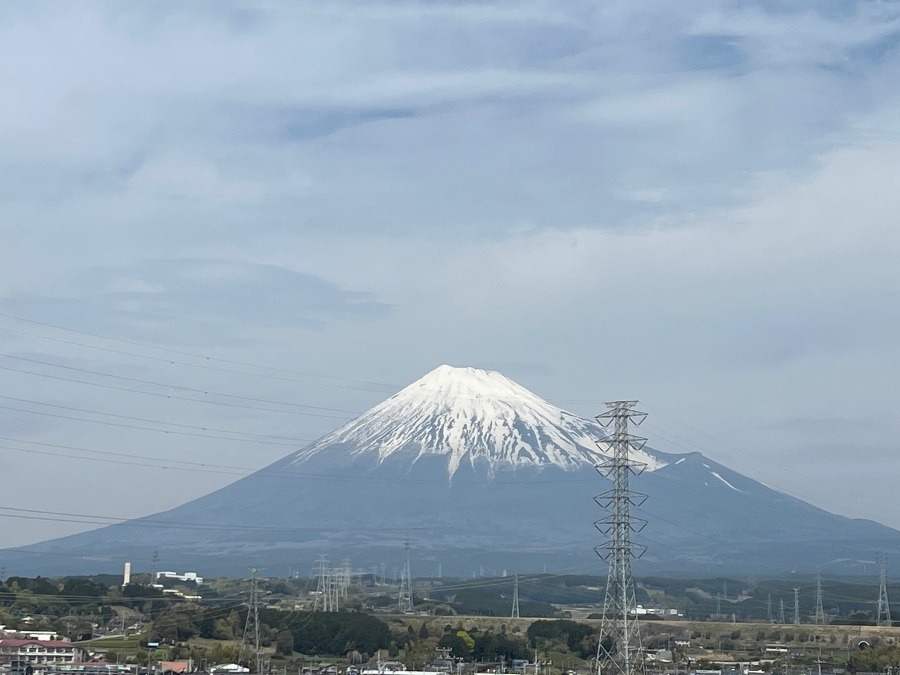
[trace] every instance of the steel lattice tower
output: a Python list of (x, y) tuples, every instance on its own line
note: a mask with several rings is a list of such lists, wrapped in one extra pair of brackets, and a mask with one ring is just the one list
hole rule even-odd
[(605, 428), (613, 427), (613, 434), (597, 444), (612, 456), (595, 467), (598, 472), (612, 481), (612, 489), (594, 498), (595, 502), (608, 511), (609, 515), (595, 522), (595, 526), (600, 532), (609, 536), (609, 541), (594, 548), (600, 557), (608, 561), (608, 574), (597, 656), (597, 675), (634, 675), (643, 673), (642, 646), (637, 617), (634, 585), (630, 560), (643, 554), (643, 547), (632, 546), (631, 533), (642, 530), (647, 521), (631, 516), (629, 508), (639, 506), (646, 500), (646, 496), (629, 490), (629, 476), (641, 474), (646, 465), (630, 458), (630, 451), (642, 449), (646, 439), (629, 434), (629, 422), (639, 425), (647, 415), (634, 409), (638, 401), (615, 401), (606, 403), (608, 410), (595, 418)]
[(794, 596), (794, 616), (793, 623), (798, 626), (801, 622), (800, 620), (799, 599), (799, 594), (800, 588), (793, 588)]
[(816, 579), (816, 606), (814, 623), (817, 625), (826, 624), (823, 606), (823, 596), (821, 574), (817, 572)]
[(876, 622), (876, 626), (891, 626), (892, 622), (890, 613), (890, 609), (887, 591), (886, 574), (886, 561), (887, 557), (885, 552), (879, 552), (877, 557), (879, 576), (879, 596), (877, 605)]
[(323, 556), (316, 560), (315, 567), (315, 575), (317, 579), (317, 585), (313, 611), (317, 611), (321, 610), (328, 611), (328, 604), (327, 565), (327, 559)]
[[(252, 569), (251, 586), (247, 617), (245, 623), (239, 655), (239, 663), (244, 661), (245, 655), (253, 673), (261, 673), (262, 655), (260, 651), (260, 634), (258, 604), (258, 582), (257, 569)], [(252, 651), (253, 661), (250, 661)], [(252, 647), (250, 643), (252, 639)]]
[(405, 551), (405, 562), (403, 570), (401, 574), (400, 587), (398, 602), (400, 612), (413, 612), (413, 601), (410, 562), (410, 544), (408, 541), (404, 543)]
[(511, 618), (520, 618), (519, 601), (519, 580), (518, 575), (515, 575), (514, 580), (514, 588), (513, 597)]

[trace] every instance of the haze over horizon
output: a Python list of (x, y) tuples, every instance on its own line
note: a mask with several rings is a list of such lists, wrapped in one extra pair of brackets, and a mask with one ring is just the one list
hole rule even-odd
[(890, 498), (896, 473), (900, 236), (895, 220), (900, 208), (900, 7), (878, 2), (811, 2), (785, 9), (766, 3), (703, 3), (471, 2), (365, 2), (275, 5), (237, 1), (194, 5), (13, 2), (0, 7), (0, 77), (7, 102), (0, 110), (0, 362), (5, 386), (0, 394), (0, 466), (7, 487), (0, 503), (0, 546), (18, 546), (162, 510), (217, 489), (318, 439), (442, 363), (496, 369), (556, 405), (587, 418), (599, 413), (605, 400), (635, 397), (650, 414), (643, 431), (654, 449), (676, 453), (696, 450), (742, 473), (831, 511), (900, 528), (900, 505)]

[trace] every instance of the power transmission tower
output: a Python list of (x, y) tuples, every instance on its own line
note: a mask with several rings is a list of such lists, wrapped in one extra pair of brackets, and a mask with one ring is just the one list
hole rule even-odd
[(511, 618), (520, 618), (519, 601), (519, 580), (518, 575), (515, 575), (514, 580), (514, 590), (513, 597)]
[(341, 579), (341, 572), (340, 568), (328, 568), (326, 571), (326, 594), (325, 611), (331, 612), (335, 612), (339, 611), (339, 606)]
[(638, 675), (643, 673), (643, 662), (641, 656), (641, 639), (637, 618), (634, 584), (631, 569), (631, 559), (643, 554), (644, 548), (631, 544), (631, 533), (640, 531), (647, 524), (645, 520), (631, 516), (629, 508), (641, 506), (647, 496), (629, 490), (629, 475), (639, 475), (646, 465), (630, 458), (630, 451), (640, 451), (647, 439), (629, 434), (629, 422), (639, 425), (647, 415), (634, 409), (638, 401), (615, 401), (606, 403), (608, 410), (597, 416), (597, 421), (605, 428), (613, 427), (613, 434), (602, 441), (598, 441), (598, 446), (608, 451), (611, 457), (595, 466), (598, 472), (612, 481), (612, 489), (594, 498), (597, 504), (608, 511), (609, 515), (595, 522), (595, 526), (600, 532), (609, 536), (609, 541), (594, 548), (601, 558), (608, 561), (608, 573), (597, 655), (597, 675)]
[(767, 622), (772, 622), (773, 618), (772, 609), (772, 600), (770, 592), (767, 597)]
[(401, 576), (398, 603), (400, 613), (413, 612), (413, 602), (410, 563), (410, 544), (408, 540), (404, 543), (405, 551), (405, 564)]
[(781, 624), (785, 624), (786, 622), (784, 602), (783, 598), (780, 599), (779, 622)]
[(816, 579), (816, 606), (814, 623), (817, 625), (825, 624), (825, 615), (823, 607), (823, 596), (821, 574), (817, 572)]
[(324, 556), (317, 559), (315, 565), (315, 575), (317, 579), (317, 586), (314, 603), (313, 611), (320, 611), (318, 610), (328, 611), (326, 607), (328, 598), (327, 575), (327, 560)]
[(340, 579), (340, 597), (345, 599), (348, 597), (348, 593), (351, 577), (351, 566), (349, 558), (345, 558), (342, 565)]
[(879, 596), (877, 605), (876, 620), (876, 625), (881, 626), (891, 626), (892, 622), (890, 613), (890, 609), (887, 591), (886, 576), (886, 552), (879, 552), (877, 557), (879, 577)]
[[(245, 657), (251, 668), (253, 673), (260, 673), (262, 657), (260, 650), (260, 634), (258, 604), (258, 571), (255, 567), (252, 571), (250, 596), (248, 604), (248, 610), (239, 655), (239, 663), (244, 663)], [(252, 651), (253, 662), (249, 662)]]
[(794, 596), (794, 618), (793, 622), (796, 626), (800, 624), (799, 595), (800, 588), (793, 588)]

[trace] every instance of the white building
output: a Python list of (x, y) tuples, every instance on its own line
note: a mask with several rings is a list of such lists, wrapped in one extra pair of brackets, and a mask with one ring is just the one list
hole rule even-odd
[(81, 649), (69, 642), (58, 640), (17, 639), (0, 639), (0, 659), (6, 662), (17, 660), (26, 661), (33, 664), (69, 664), (82, 661), (83, 653)]
[(198, 576), (196, 572), (186, 572), (182, 574), (179, 574), (173, 571), (162, 571), (156, 573), (156, 581), (158, 582), (162, 579), (166, 579), (187, 582), (193, 582), (199, 585), (203, 583), (203, 577)]

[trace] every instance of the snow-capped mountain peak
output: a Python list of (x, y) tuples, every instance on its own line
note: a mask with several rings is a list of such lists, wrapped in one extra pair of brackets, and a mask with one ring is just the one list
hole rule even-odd
[[(497, 468), (542, 467), (552, 465), (568, 470), (598, 463), (605, 456), (595, 443), (606, 435), (600, 425), (554, 406), (498, 372), (468, 367), (459, 368), (443, 364), (341, 428), (300, 451), (294, 457), (293, 464), (302, 463), (328, 449), (342, 448), (348, 461), (364, 456), (376, 455), (380, 463), (390, 457), (408, 456), (412, 463), (425, 456), (446, 456), (449, 477), (464, 464), (486, 464), (491, 474)], [(649, 452), (640, 452), (635, 458), (646, 463), (650, 471), (666, 464)]]

